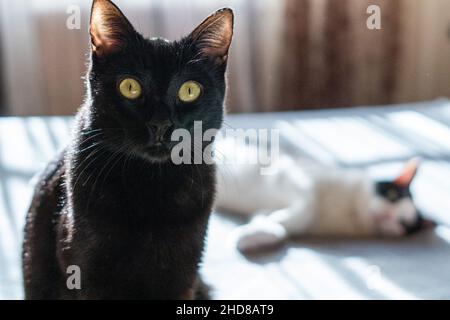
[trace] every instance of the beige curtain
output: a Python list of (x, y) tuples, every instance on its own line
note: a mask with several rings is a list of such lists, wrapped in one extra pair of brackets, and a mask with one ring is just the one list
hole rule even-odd
[[(1, 67), (7, 86), (6, 104), (10, 114), (21, 115), (38, 115), (73, 114), (82, 101), (84, 90), (82, 77), (85, 71), (86, 55), (88, 51), (88, 26), (90, 1), (58, 0), (1, 0), (0, 23), (5, 36), (2, 41), (4, 57)], [(147, 36), (161, 36), (170, 39), (177, 39), (189, 32), (207, 16), (218, 8), (225, 6), (232, 6), (236, 13), (236, 22), (235, 39), (232, 49), (229, 77), (230, 90), (227, 106), (232, 111), (255, 111), (269, 107), (274, 96), (277, 67), (273, 62), (277, 60), (282, 23), (284, 1), (258, 0), (251, 1), (243, 0), (167, 0), (163, 1), (151, 0), (115, 0), (137, 29)], [(81, 30), (70, 30), (66, 28), (67, 8), (74, 3), (81, 7)], [(267, 73), (275, 76), (266, 77)]]
[[(147, 36), (160, 36), (175, 40), (190, 31), (211, 12), (223, 6), (232, 6), (236, 14), (235, 37), (232, 48), (229, 72), (229, 90), (227, 106), (231, 112), (244, 112), (370, 105), (423, 100), (450, 95), (450, 45), (449, 36), (450, 14), (450, 0), (189, 0), (115, 0), (137, 28)], [(2, 61), (0, 65), (9, 113), (18, 115), (73, 114), (82, 101), (84, 90), (82, 77), (85, 72), (86, 54), (88, 50), (88, 27), (90, 0), (0, 0), (0, 31), (2, 35)], [(366, 26), (367, 7), (374, 4), (381, 7), (382, 30), (368, 30)], [(67, 7), (77, 3), (81, 9), (81, 30), (66, 29)]]
[(40, 108), (43, 102), (41, 93), (38, 85), (39, 81), (39, 75), (37, 71), (38, 57), (35, 52), (36, 48), (36, 38), (34, 20), (32, 17), (32, 11), (28, 4), (28, 0), (22, 0), (10, 1), (0, 0), (0, 28), (2, 44), (1, 46), (2, 50), (0, 66), (3, 80), (3, 91), (5, 98), (6, 111), (24, 115), (27, 111), (27, 106), (33, 106)]
[[(364, 105), (373, 105), (431, 99), (450, 95), (450, 47), (449, 43), (450, 1), (445, 0), (287, 0), (284, 42), (289, 45), (284, 50), (280, 62), (281, 74), (279, 90), (277, 94), (279, 103), (273, 109), (302, 109)], [(381, 10), (381, 30), (369, 30), (366, 26), (366, 21), (369, 16), (366, 11), (369, 5), (378, 5)]]

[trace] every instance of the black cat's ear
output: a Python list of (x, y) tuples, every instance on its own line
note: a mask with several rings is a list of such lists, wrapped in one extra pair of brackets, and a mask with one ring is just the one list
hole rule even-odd
[(201, 55), (213, 59), (218, 64), (223, 64), (227, 62), (229, 48), (231, 44), (233, 33), (234, 16), (233, 11), (229, 8), (224, 8), (215, 12), (202, 22), (190, 35)]
[(414, 158), (409, 161), (404, 168), (401, 174), (395, 179), (394, 184), (401, 187), (409, 187), (417, 173), (420, 163), (420, 159), (416, 158)]
[(125, 47), (130, 38), (135, 34), (134, 28), (117, 6), (108, 0), (94, 0), (92, 6), (90, 22), (90, 32), (92, 48), (93, 53), (98, 57), (102, 57), (118, 51)]

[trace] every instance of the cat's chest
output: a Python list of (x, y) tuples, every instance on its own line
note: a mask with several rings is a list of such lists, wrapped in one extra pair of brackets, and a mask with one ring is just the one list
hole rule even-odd
[(135, 175), (132, 179), (113, 179), (109, 182), (107, 187), (99, 192), (98, 205), (109, 203), (110, 209), (125, 215), (132, 213), (137, 215), (166, 217), (173, 216), (184, 216), (207, 210), (212, 204), (213, 198), (215, 191), (215, 176), (204, 172), (193, 175), (182, 172), (176, 175), (172, 174), (165, 175), (161, 174)]
[[(83, 238), (92, 239), (93, 248), (101, 247), (110, 249), (111, 257), (119, 247), (121, 252), (132, 252), (136, 245), (141, 249), (145, 248), (153, 251), (175, 241), (183, 243), (192, 243), (192, 237), (201, 242), (197, 237), (203, 234), (206, 227), (213, 200), (214, 181), (204, 176), (201, 185), (198, 180), (181, 176), (175, 181), (150, 175), (146, 176), (135, 177), (132, 181), (121, 178), (113, 178), (108, 180), (99, 192), (94, 192), (95, 196), (88, 201), (89, 207), (81, 205), (83, 197), (81, 193), (73, 199), (79, 206), (75, 208), (73, 218), (78, 230), (82, 230)], [(162, 251), (167, 252), (168, 248)]]

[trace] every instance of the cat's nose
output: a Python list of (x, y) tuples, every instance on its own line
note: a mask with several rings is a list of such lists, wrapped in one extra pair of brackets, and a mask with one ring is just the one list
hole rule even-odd
[(162, 142), (164, 139), (165, 134), (172, 128), (173, 124), (169, 119), (165, 119), (167, 120), (161, 120), (155, 121), (153, 120), (146, 123), (146, 126), (151, 133), (154, 137), (157, 143), (158, 142)]

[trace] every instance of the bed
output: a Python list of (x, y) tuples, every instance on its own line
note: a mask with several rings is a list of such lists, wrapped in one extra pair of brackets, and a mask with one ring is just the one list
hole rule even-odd
[[(204, 261), (201, 268), (206, 280), (214, 286), (214, 298), (221, 299), (413, 299), (450, 298), (450, 185), (450, 101), (444, 98), (433, 101), (391, 106), (364, 107), (334, 110), (228, 115), (223, 128), (279, 129), (281, 150), (308, 157), (318, 162), (345, 167), (367, 167), (375, 177), (392, 177), (405, 161), (414, 156), (421, 156), (423, 163), (413, 188), (416, 201), (424, 214), (440, 223), (435, 230), (396, 240), (368, 239), (296, 239), (279, 250), (245, 258), (235, 250), (232, 236), (234, 227), (242, 222), (223, 213), (214, 213), (211, 218)], [(20, 258), (23, 223), (33, 188), (30, 179), (68, 142), (72, 117), (0, 117), (0, 299), (23, 299)]]

